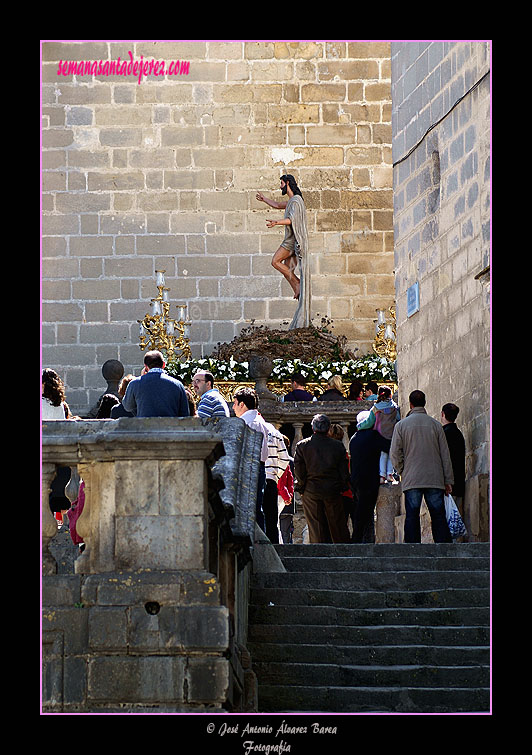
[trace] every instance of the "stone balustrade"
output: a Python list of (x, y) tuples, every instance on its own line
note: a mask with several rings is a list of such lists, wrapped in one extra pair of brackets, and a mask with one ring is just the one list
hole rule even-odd
[[(54, 712), (170, 712), (212, 710), (254, 710), (256, 685), (246, 648), (247, 602), (253, 545), (255, 495), (262, 437), (238, 418), (217, 420), (157, 418), (147, 419), (125, 418), (118, 420), (44, 421), (42, 435), (42, 503), (44, 710)], [(85, 484), (85, 507), (76, 525), (87, 546), (75, 563), (75, 575), (58, 575), (48, 546), (57, 528), (48, 505), (48, 496), (56, 465), (76, 467)]]
[[(349, 447), (349, 440), (355, 430), (357, 416), (361, 411), (370, 410), (374, 402), (366, 401), (351, 401), (285, 402), (260, 399), (260, 410), (266, 420), (279, 429), (285, 424), (293, 429), (293, 440), (290, 431), (286, 433), (291, 440), (291, 450), (295, 452), (295, 444), (305, 436), (303, 430), (305, 425), (310, 426), (313, 416), (320, 413), (327, 415), (332, 423), (340, 425), (344, 431), (343, 443), (348, 451)], [(311, 430), (308, 426), (306, 435), (311, 435)]]

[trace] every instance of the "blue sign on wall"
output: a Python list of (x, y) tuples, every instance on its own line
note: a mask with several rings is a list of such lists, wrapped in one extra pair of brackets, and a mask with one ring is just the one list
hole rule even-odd
[(419, 310), (420, 307), (419, 302), (419, 282), (417, 281), (407, 289), (407, 317), (409, 317)]

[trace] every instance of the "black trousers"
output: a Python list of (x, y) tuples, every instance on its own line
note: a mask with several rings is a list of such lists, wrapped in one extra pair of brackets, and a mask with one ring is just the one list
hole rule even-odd
[(353, 520), (353, 526), (352, 543), (375, 542), (374, 513), (379, 491), (379, 484), (371, 486), (355, 487), (355, 510)]
[(263, 510), (263, 504), (265, 481), (265, 467), (264, 462), (260, 462), (258, 481), (256, 505), (256, 521), (259, 527), (265, 532), (265, 526)]
[(269, 540), (273, 543), (279, 543), (278, 520), (278, 492), (277, 485), (274, 480), (266, 479), (262, 504), (265, 524), (265, 532)]

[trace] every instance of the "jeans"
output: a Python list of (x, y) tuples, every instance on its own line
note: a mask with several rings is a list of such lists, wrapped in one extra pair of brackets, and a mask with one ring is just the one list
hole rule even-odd
[(394, 471), (394, 469), (389, 456), (388, 452), (381, 452), (380, 456), (379, 465), (379, 476), (386, 478), (392, 475)]
[(431, 517), (432, 533), (434, 542), (452, 543), (452, 539), (447, 524), (444, 501), (444, 490), (440, 488), (415, 488), (404, 491), (406, 513), (404, 529), (404, 542), (415, 543), (421, 543), (420, 511), (423, 496)]

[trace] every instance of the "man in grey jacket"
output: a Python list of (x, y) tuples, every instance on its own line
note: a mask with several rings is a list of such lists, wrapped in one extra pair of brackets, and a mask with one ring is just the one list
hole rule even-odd
[(447, 441), (440, 422), (429, 416), (425, 410), (426, 396), (421, 390), (415, 390), (409, 396), (410, 410), (406, 417), (395, 425), (390, 448), (390, 456), (393, 466), (401, 476), (402, 489), (405, 495), (405, 504), (406, 514), (404, 532), (404, 542), (421, 542), (420, 515), (421, 502), (424, 496), (431, 518), (433, 542), (452, 542), (445, 514), (444, 493), (451, 494), (453, 481), (453, 471)]

